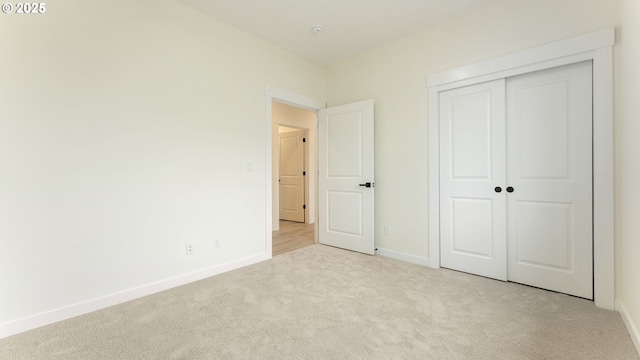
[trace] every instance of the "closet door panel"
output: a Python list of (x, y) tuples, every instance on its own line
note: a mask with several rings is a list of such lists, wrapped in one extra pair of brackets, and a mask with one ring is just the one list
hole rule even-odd
[(508, 280), (591, 299), (593, 298), (592, 279), (592, 80), (591, 61), (561, 67), (518, 76), (507, 80), (507, 186), (514, 188), (507, 196)]
[(506, 212), (505, 191), (496, 192), (496, 187), (503, 188), (505, 180), (505, 146), (504, 79), (443, 92), (439, 94), (440, 123), (441, 185), (440, 193), (441, 219), (441, 265), (445, 267), (502, 280), (506, 280), (506, 230), (505, 218)]

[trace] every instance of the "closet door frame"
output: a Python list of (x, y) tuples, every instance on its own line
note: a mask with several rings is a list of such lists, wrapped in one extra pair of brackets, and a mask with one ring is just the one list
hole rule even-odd
[(613, 46), (615, 42), (615, 28), (610, 28), (480, 62), (433, 74), (427, 77), (429, 111), (428, 115), (429, 161), (429, 220), (429, 267), (440, 268), (440, 207), (439, 200), (440, 184), (439, 161), (439, 92), (465, 86), (589, 60), (593, 62), (593, 246), (594, 300), (597, 307), (615, 310), (614, 244), (613, 163)]

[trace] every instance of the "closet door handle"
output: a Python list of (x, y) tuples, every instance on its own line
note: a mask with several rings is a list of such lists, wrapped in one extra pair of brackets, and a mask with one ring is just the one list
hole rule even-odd
[(496, 193), (498, 193), (502, 192), (502, 188), (500, 187), (495, 187), (495, 189), (494, 189)]
[(514, 188), (510, 186), (508, 187), (506, 188), (508, 189), (506, 189), (508, 193), (510, 193), (514, 192)]

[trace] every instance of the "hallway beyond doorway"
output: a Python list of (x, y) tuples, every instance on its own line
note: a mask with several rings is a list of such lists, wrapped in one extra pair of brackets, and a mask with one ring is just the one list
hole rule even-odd
[(307, 224), (280, 220), (280, 226), (279, 230), (273, 232), (272, 255), (274, 256), (314, 244), (314, 224)]

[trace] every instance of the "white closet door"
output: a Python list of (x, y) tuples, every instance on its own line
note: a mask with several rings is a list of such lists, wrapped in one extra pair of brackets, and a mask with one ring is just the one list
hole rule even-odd
[(513, 188), (513, 192), (507, 194), (508, 242), (508, 280), (591, 299), (593, 298), (592, 225), (592, 65), (590, 61), (508, 78), (507, 85), (507, 185)]
[(439, 94), (440, 124), (440, 158), (441, 254), (441, 265), (445, 267), (506, 281), (506, 207), (504, 186), (505, 182), (505, 142), (504, 79), (442, 92)]

